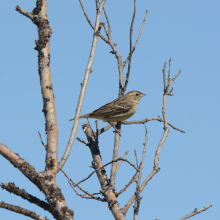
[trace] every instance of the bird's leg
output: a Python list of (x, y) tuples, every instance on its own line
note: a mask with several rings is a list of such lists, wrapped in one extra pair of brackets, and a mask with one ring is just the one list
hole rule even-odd
[(120, 130), (119, 130), (110, 122), (108, 122), (115, 130), (119, 135), (120, 137), (121, 135)]

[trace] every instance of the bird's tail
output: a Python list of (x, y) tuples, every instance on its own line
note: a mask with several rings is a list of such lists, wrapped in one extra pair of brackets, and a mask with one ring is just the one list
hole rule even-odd
[[(82, 118), (89, 118), (90, 114), (87, 114), (80, 116), (79, 119)], [(68, 120), (71, 121), (75, 120), (75, 118), (74, 118), (72, 119)]]

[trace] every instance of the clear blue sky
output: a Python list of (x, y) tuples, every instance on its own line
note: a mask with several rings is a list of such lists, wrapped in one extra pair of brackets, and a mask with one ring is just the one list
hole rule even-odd
[[(171, 129), (160, 155), (159, 166), (161, 170), (148, 184), (142, 195), (139, 219), (178, 219), (191, 212), (196, 208), (201, 208), (211, 203), (213, 207), (191, 219), (196, 220), (220, 219), (220, 208), (219, 189), (220, 182), (219, 143), (219, 96), (220, 68), (219, 64), (220, 54), (220, 16), (219, 12), (220, 1), (189, 0), (147, 1), (137, 1), (137, 14), (134, 26), (133, 43), (136, 39), (147, 8), (150, 11), (139, 43), (133, 56), (130, 81), (126, 91), (137, 90), (147, 94), (140, 102), (136, 114), (130, 119), (137, 120), (161, 115), (163, 86), (162, 73), (164, 62), (172, 58), (171, 69), (171, 76), (174, 76), (181, 68), (182, 72), (174, 83), (174, 97), (168, 97), (167, 108), (167, 120), (175, 126), (187, 132), (183, 134)], [(45, 126), (37, 63), (37, 54), (34, 41), (38, 39), (37, 28), (30, 20), (15, 11), (16, 4), (30, 12), (35, 6), (35, 1), (21, 0), (2, 1), (1, 21), (0, 84), (1, 92), (0, 141), (6, 145), (40, 171), (44, 169), (45, 161), (45, 151), (40, 142), (38, 135), (39, 130), (45, 140)], [(59, 158), (61, 158), (67, 144), (72, 124), (68, 120), (74, 116), (80, 89), (89, 55), (93, 32), (86, 20), (78, 2), (68, 0), (64, 2), (48, 1), (48, 17), (53, 30), (51, 41), (51, 58), (52, 82), (54, 91), (59, 132)], [(83, 115), (116, 98), (118, 94), (118, 75), (117, 62), (108, 45), (99, 39), (95, 56), (82, 110)], [(123, 59), (127, 57), (129, 49), (129, 31), (133, 10), (133, 1), (114, 1), (106, 1), (106, 8), (112, 27), (112, 37)], [(108, 220), (113, 219), (106, 203), (82, 199), (73, 192), (63, 174), (59, 172), (57, 179), (69, 207), (75, 211), (75, 219), (104, 219)], [(87, 147), (75, 140), (72, 151), (64, 169), (76, 183), (91, 173), (91, 155)], [(145, 129), (143, 125), (122, 126), (122, 136), (120, 144), (120, 156), (129, 149), (128, 159), (135, 163), (134, 149), (136, 149), (140, 158), (143, 147)], [(0, 182), (13, 182), (31, 194), (44, 200), (44, 195), (4, 158), (0, 156)], [(158, 122), (148, 122), (147, 126), (149, 133), (149, 139), (143, 173), (144, 178), (152, 171), (155, 151), (163, 132), (163, 124)], [(50, 214), (16, 196), (0, 189), (0, 200), (27, 208), (51, 219)], [(114, 135), (112, 129), (99, 137), (100, 148), (104, 164), (110, 162), (112, 155)], [(133, 176), (134, 170), (128, 165), (124, 163), (118, 172), (115, 189), (119, 191)], [(91, 192), (98, 192), (100, 188), (95, 175), (81, 186)], [(23, 216), (0, 208), (1, 219), (28, 219)], [(95, 17), (95, 1), (84, 1), (84, 5), (93, 24)], [(119, 198), (119, 203), (122, 208), (136, 189), (134, 184)], [(76, 136), (85, 139), (81, 126), (86, 120), (82, 118)], [(133, 219), (133, 212), (132, 208), (127, 214), (127, 219)], [(100, 127), (107, 124), (99, 122)], [(111, 167), (107, 167), (108, 176)], [(95, 126), (94, 120), (90, 122)]]

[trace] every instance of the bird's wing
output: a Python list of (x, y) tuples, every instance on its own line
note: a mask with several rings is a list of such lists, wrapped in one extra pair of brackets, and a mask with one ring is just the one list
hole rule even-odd
[(128, 102), (128, 101), (121, 97), (122, 98), (118, 98), (111, 102), (90, 113), (90, 116), (97, 116), (101, 115), (104, 116), (108, 116), (113, 114), (115, 115), (122, 114), (127, 112), (132, 108), (132, 104)]

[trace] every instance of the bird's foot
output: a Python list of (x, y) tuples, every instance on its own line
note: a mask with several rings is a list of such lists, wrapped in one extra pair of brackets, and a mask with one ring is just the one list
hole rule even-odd
[(120, 137), (121, 135), (120, 131), (122, 130), (117, 129), (112, 123), (108, 122), (115, 130), (114, 132), (119, 134)]

